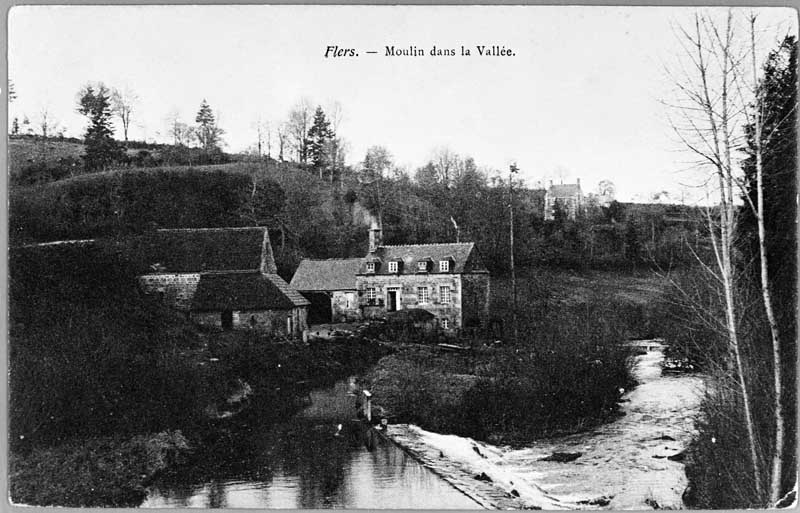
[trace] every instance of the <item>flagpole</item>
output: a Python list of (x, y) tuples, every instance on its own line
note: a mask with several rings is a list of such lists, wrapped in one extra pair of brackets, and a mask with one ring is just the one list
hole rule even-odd
[(514, 344), (518, 343), (517, 303), (517, 291), (515, 271), (514, 260), (514, 246), (513, 191), (513, 174), (517, 173), (518, 169), (515, 163), (510, 165), (509, 182), (509, 200), (510, 222), (510, 267), (512, 286), (512, 295), (513, 299), (512, 306), (512, 319), (514, 339)]

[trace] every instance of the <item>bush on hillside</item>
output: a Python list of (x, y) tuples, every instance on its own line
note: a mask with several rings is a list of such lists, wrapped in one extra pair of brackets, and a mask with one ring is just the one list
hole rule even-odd
[(9, 366), (10, 378), (9, 431), (11, 447), (18, 450), (79, 436), (114, 434), (123, 435), (179, 428), (198, 420), (207, 398), (219, 393), (208, 373), (184, 355), (186, 351), (198, 343), (194, 332), (180, 316), (140, 293), (133, 273), (129, 271), (124, 260), (96, 245), (59, 245), (11, 250), (9, 258), (10, 298)]

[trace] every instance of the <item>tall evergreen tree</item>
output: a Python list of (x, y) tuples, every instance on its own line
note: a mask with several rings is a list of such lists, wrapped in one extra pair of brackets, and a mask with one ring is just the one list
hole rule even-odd
[(104, 169), (113, 163), (121, 160), (125, 153), (113, 137), (114, 129), (112, 121), (112, 111), (110, 103), (110, 93), (107, 87), (101, 83), (95, 86), (89, 85), (85, 86), (79, 94), (78, 105), (78, 112), (89, 118), (89, 124), (85, 133), (85, 153), (84, 157), (86, 169), (91, 171)]
[(217, 122), (211, 108), (205, 99), (203, 99), (195, 120), (198, 126), (196, 132), (198, 140), (202, 148), (207, 152), (218, 150), (221, 142), (221, 136), (223, 132), (217, 125)]
[(316, 110), (311, 128), (309, 128), (306, 146), (311, 159), (312, 166), (319, 174), (321, 180), (323, 177), (323, 171), (330, 161), (327, 154), (328, 143), (334, 136), (329, 123), (321, 107), (319, 105)]

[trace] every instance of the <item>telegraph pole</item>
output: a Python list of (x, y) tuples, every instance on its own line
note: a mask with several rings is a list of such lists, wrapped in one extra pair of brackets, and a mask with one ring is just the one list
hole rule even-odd
[(510, 166), (509, 181), (509, 200), (510, 222), (510, 266), (512, 286), (512, 295), (513, 299), (512, 308), (512, 322), (513, 326), (514, 344), (518, 343), (517, 303), (517, 292), (514, 259), (514, 226), (513, 193), (513, 177), (518, 171), (517, 165), (513, 162)]

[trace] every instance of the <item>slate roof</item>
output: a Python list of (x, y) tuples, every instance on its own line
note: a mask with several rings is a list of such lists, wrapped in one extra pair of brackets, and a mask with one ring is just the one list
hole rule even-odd
[(321, 291), (356, 290), (356, 276), (363, 261), (359, 257), (349, 259), (335, 259), (319, 260), (305, 259), (301, 261), (290, 283), (291, 288), (303, 291)]
[(248, 310), (286, 310), (301, 306), (306, 306), (311, 304), (297, 292), (291, 289), (287, 283), (276, 274), (262, 274), (256, 271), (248, 272), (226, 272), (201, 274), (197, 289), (192, 301), (191, 309), (197, 311)]
[(570, 198), (581, 194), (580, 184), (556, 184), (549, 187), (548, 193), (551, 197), (560, 198)]
[(259, 270), (262, 262), (262, 250), (267, 254), (268, 272), (276, 272), (275, 266), (266, 228), (261, 227), (237, 228), (165, 229), (146, 234), (134, 242), (133, 253), (137, 262), (145, 272), (166, 272), (175, 273), (244, 270)]
[[(384, 246), (380, 246), (373, 252), (368, 255), (365, 261), (373, 257), (381, 259), (376, 266), (375, 273), (366, 273), (365, 264), (360, 265), (359, 274), (379, 275), (408, 274), (418, 274), (416, 262), (432, 260), (434, 264), (428, 267), (428, 274), (448, 274), (481, 273), (488, 272), (475, 251), (473, 242), (455, 243)], [(401, 261), (398, 273), (388, 273), (388, 265), (389, 261)], [(438, 262), (442, 260), (451, 260), (450, 271), (446, 272), (440, 272)]]

